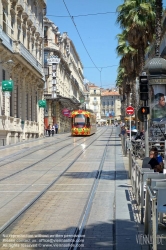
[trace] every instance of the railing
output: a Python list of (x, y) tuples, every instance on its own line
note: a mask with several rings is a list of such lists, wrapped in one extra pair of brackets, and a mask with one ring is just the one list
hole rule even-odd
[(2, 29), (0, 25), (0, 39), (2, 40), (2, 44), (6, 46), (9, 50), (13, 52), (13, 42), (11, 38), (2, 30)]
[(18, 52), (37, 70), (41, 75), (43, 72), (42, 66), (29, 51), (25, 48), (23, 44), (17, 41), (16, 42), (14, 41), (15, 46), (14, 51), (15, 52), (17, 53)]
[[(162, 213), (160, 215), (160, 221), (163, 219), (161, 215), (166, 212), (166, 207), (162, 204), (166, 202), (165, 194), (166, 192), (166, 186), (164, 183), (161, 185), (157, 185), (156, 190), (152, 189), (150, 182), (150, 178), (148, 181), (147, 179), (146, 194), (146, 200), (145, 205), (146, 203), (145, 210), (145, 216), (144, 233), (145, 235), (152, 236), (152, 242), (153, 250), (157, 250), (158, 244), (158, 243), (163, 245), (162, 243), (162, 239), (165, 239), (166, 235), (164, 234), (158, 234), (158, 213)], [(165, 208), (162, 209), (162, 206), (163, 207)], [(161, 210), (160, 209), (161, 206)]]
[[(153, 250), (157, 250), (157, 246), (158, 242), (161, 243), (161, 240), (166, 237), (166, 234), (158, 235), (158, 213), (166, 213), (166, 207), (164, 207), (166, 203), (166, 199), (165, 195), (166, 191), (166, 175), (164, 174), (151, 172), (154, 171), (146, 168), (141, 168), (132, 156), (132, 146), (130, 141), (128, 146), (129, 152), (129, 177), (131, 178), (132, 190), (133, 195), (136, 201), (141, 213), (141, 224), (144, 220), (144, 236), (147, 240), (151, 239), (153, 248)], [(161, 196), (162, 195), (164, 201), (161, 204)], [(159, 210), (160, 205), (162, 205), (162, 210)], [(159, 198), (159, 193), (161, 194), (160, 197)], [(145, 207), (145, 213), (143, 212)], [(163, 218), (160, 216), (160, 220)], [(158, 241), (161, 237), (160, 242)]]
[(98, 101), (93, 101), (93, 104), (96, 105), (98, 104)]

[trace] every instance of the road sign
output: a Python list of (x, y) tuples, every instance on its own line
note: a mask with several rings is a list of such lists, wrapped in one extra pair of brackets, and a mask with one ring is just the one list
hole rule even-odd
[(70, 117), (70, 113), (71, 111), (65, 108), (65, 109), (62, 110), (63, 115), (67, 117)]
[(2, 91), (13, 91), (14, 85), (14, 84), (13, 80), (5, 80), (3, 81), (2, 82)]
[(46, 106), (46, 100), (40, 100), (39, 99), (38, 104), (40, 108), (45, 108)]
[(134, 113), (134, 108), (132, 106), (128, 106), (126, 109), (126, 114), (131, 115), (135, 114)]

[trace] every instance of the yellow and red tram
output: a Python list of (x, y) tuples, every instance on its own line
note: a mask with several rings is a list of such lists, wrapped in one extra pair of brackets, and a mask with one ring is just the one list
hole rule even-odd
[(76, 110), (71, 112), (71, 135), (77, 136), (78, 135), (90, 135), (95, 133), (96, 131), (96, 115), (92, 112), (84, 110)]

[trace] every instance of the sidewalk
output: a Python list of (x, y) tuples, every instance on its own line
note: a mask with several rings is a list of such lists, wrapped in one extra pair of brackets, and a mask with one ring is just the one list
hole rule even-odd
[(122, 155), (119, 157), (116, 163), (116, 212), (115, 210), (116, 216), (116, 250), (142, 250), (141, 245), (137, 243), (138, 231), (138, 225), (136, 221), (137, 211), (133, 211), (132, 205), (131, 194), (131, 182), (128, 176), (128, 170), (129, 164), (128, 157), (124, 157), (122, 153), (122, 148), (118, 146), (117, 153)]
[[(131, 209), (133, 212), (135, 222), (137, 230), (137, 234), (135, 235), (137, 243), (135, 243), (141, 247), (141, 250), (149, 250), (150, 248), (150, 247), (146, 241), (146, 238), (144, 242), (143, 236), (144, 237), (145, 236), (144, 231), (144, 224), (141, 224), (141, 215), (138, 207), (134, 198), (133, 197), (131, 183), (130, 179), (128, 179), (129, 190), (130, 196), (130, 200), (132, 201), (132, 205)], [(166, 248), (166, 239), (164, 238), (161, 239), (163, 240), (159, 239), (159, 243), (157, 246), (157, 250), (165, 250)], [(126, 171), (130, 170), (129, 169), (129, 161), (128, 154), (125, 158), (124, 156), (123, 159)], [(166, 232), (165, 232), (166, 230), (163, 231), (163, 228), (159, 228), (159, 233), (157, 234), (161, 235), (164, 234), (164, 236)], [(137, 162), (139, 166), (142, 166), (142, 160), (136, 158), (136, 162)], [(133, 247), (133, 249), (138, 249), (135, 247)], [(151, 241), (152, 241), (151, 237), (150, 240)], [(152, 243), (151, 246), (152, 248)]]

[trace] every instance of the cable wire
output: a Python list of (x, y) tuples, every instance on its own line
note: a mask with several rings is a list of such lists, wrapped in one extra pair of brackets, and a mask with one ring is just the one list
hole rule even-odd
[(100, 70), (96, 65), (90, 55), (84, 43), (78, 30), (74, 20), (74, 19), (73, 15), (72, 17), (68, 9), (64, 0), (63, 1), (63, 2), (70, 17), (75, 27), (77, 32), (84, 47), (89, 57), (96, 69), (100, 72)]

